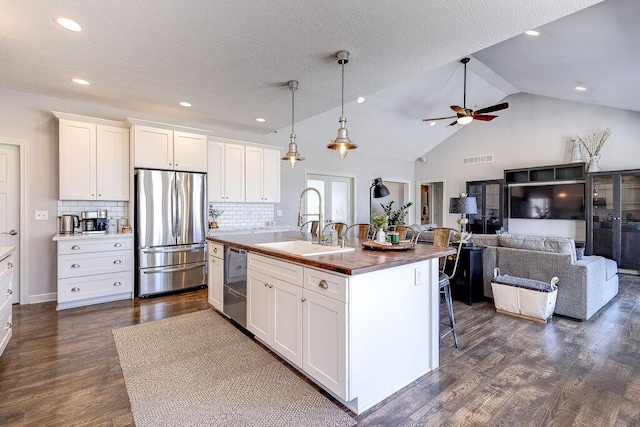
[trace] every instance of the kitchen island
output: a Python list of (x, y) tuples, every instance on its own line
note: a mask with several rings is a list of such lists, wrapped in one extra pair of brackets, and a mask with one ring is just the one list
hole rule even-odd
[(303, 256), (258, 245), (266, 243), (292, 241), (313, 241), (313, 236), (296, 232), (209, 237), (209, 288), (211, 304), (222, 313), (222, 287), (224, 278), (220, 255), (225, 246), (247, 251), (247, 330), (358, 415), (425, 374), (439, 366), (439, 315), (438, 258), (455, 253), (454, 249), (422, 244), (406, 251), (378, 251), (363, 249), (359, 239), (346, 239), (346, 246), (352, 251), (322, 255)]

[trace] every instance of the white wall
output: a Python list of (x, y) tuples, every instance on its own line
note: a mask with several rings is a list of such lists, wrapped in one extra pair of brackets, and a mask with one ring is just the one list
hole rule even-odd
[[(152, 116), (63, 99), (36, 95), (22, 92), (0, 89), (0, 137), (27, 139), (29, 156), (27, 160), (28, 176), (27, 201), (29, 234), (28, 238), (29, 250), (28, 260), (30, 269), (30, 300), (39, 301), (55, 298), (56, 286), (56, 245), (51, 239), (56, 232), (56, 214), (58, 207), (58, 125), (50, 111), (57, 111), (121, 121), (129, 117), (173, 123), (170, 118)], [(260, 137), (231, 130), (214, 128), (206, 124), (190, 123), (175, 123), (175, 124), (214, 130), (217, 136), (260, 142)], [(34, 210), (49, 210), (49, 221), (34, 221)]]
[[(630, 111), (566, 101), (527, 94), (517, 94), (505, 98), (510, 104), (509, 109), (496, 113), (499, 117), (490, 122), (472, 122), (426, 154), (426, 163), (416, 162), (416, 181), (432, 181), (445, 180), (445, 201), (464, 191), (466, 181), (503, 178), (503, 170), (510, 169), (568, 163), (571, 155), (571, 136), (599, 127), (609, 127), (614, 131), (601, 151), (600, 165), (602, 170), (640, 169), (640, 113)], [(563, 235), (584, 241), (585, 221), (539, 220), (510, 220), (509, 231), (513, 233), (549, 235)], [(462, 166), (462, 157), (493, 154), (495, 162)], [(457, 215), (446, 215), (446, 225), (455, 227)]]

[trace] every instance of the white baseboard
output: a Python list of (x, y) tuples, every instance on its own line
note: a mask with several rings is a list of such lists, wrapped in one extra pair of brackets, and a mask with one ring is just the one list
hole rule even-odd
[(29, 304), (42, 303), (46, 302), (55, 301), (57, 300), (57, 293), (53, 292), (54, 293), (49, 293), (33, 295), (29, 296)]

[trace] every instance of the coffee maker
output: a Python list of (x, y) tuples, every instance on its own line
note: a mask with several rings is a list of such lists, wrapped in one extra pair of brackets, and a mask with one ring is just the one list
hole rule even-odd
[(96, 229), (99, 231), (106, 231), (108, 228), (108, 211), (105, 209), (99, 209), (97, 212), (97, 218)]
[(92, 211), (83, 211), (80, 216), (82, 221), (82, 228), (81, 226), (83, 232), (96, 232), (97, 231), (98, 212)]

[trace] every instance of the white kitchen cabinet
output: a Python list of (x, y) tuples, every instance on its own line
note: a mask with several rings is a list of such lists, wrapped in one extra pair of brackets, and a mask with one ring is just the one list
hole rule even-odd
[(223, 299), (224, 265), (223, 245), (211, 242), (208, 242), (208, 254), (209, 258), (208, 265), (208, 302), (217, 310), (221, 312), (223, 311)]
[(0, 247), (0, 356), (2, 354), (12, 336), (13, 329), (12, 320), (12, 302), (13, 270), (14, 266), (13, 259), (14, 248)]
[(248, 146), (245, 153), (246, 165), (246, 202), (280, 203), (280, 166), (281, 160), (279, 151), (270, 149)]
[(59, 200), (103, 200), (124, 201), (129, 200), (130, 170), (129, 157), (130, 153), (129, 132), (124, 123), (54, 112), (55, 116), (59, 119)]
[(208, 202), (245, 202), (245, 146), (237, 144), (226, 143), (218, 140), (209, 141), (207, 174), (208, 182)]
[(207, 172), (207, 136), (203, 134), (193, 133), (149, 126), (134, 124), (133, 128), (134, 136), (135, 168), (141, 168), (201, 172)]
[(129, 299), (133, 297), (133, 277), (134, 263), (132, 234), (115, 236), (107, 235), (75, 236), (56, 235), (53, 240), (57, 242), (57, 290), (58, 310), (123, 299)]

